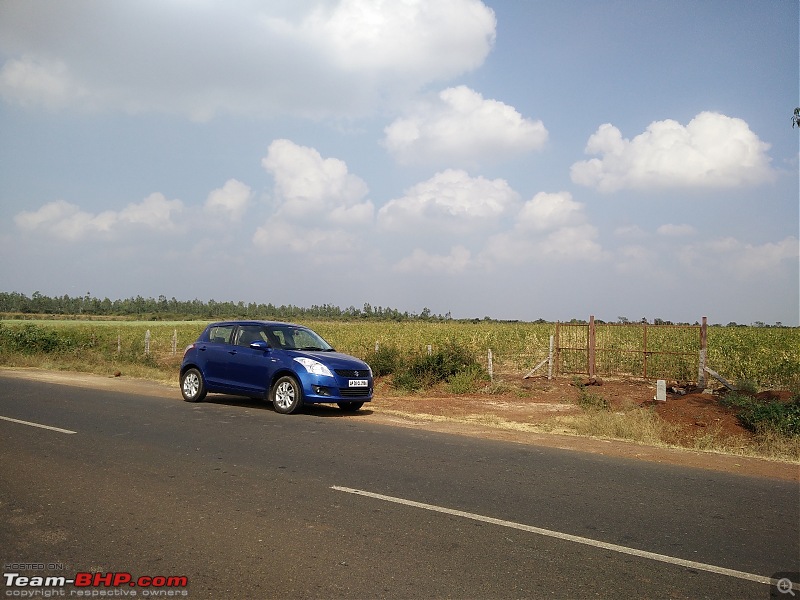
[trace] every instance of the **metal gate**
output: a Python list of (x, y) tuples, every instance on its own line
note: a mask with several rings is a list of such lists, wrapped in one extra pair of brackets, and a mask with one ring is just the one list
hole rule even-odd
[(651, 379), (700, 380), (703, 376), (704, 359), (706, 344), (706, 320), (704, 316), (702, 325), (650, 325), (646, 323), (624, 324), (596, 324), (593, 316), (588, 323), (556, 323), (556, 372), (562, 374), (576, 374), (641, 377)]

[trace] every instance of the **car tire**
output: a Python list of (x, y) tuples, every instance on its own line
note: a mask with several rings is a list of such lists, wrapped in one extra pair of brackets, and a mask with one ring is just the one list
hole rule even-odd
[(302, 389), (295, 378), (287, 375), (279, 378), (272, 387), (270, 393), (270, 400), (272, 401), (275, 411), (281, 414), (291, 414), (297, 411), (303, 405)]
[(345, 412), (355, 412), (359, 410), (363, 406), (364, 402), (341, 402), (337, 403), (340, 409)]
[(190, 402), (198, 402), (204, 399), (206, 395), (206, 389), (201, 372), (195, 368), (189, 368), (182, 374), (180, 382), (181, 392), (185, 401)]

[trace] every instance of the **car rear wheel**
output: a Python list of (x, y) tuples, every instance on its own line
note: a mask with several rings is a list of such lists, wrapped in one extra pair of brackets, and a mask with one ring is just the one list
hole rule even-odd
[(359, 410), (363, 406), (364, 402), (342, 402), (337, 404), (340, 409), (346, 412), (355, 412)]
[(271, 390), (271, 400), (276, 412), (283, 414), (291, 414), (297, 411), (303, 403), (302, 396), (302, 391), (296, 379), (290, 376), (283, 376), (276, 381)]
[(186, 402), (197, 402), (202, 400), (206, 395), (206, 389), (203, 380), (202, 375), (198, 369), (194, 368), (190, 368), (182, 375), (180, 384), (183, 397)]

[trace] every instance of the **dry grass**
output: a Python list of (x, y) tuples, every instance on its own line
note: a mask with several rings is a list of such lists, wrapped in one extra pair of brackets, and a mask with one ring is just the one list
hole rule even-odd
[(553, 417), (559, 428), (578, 435), (630, 441), (646, 444), (660, 445), (664, 444), (664, 439), (669, 433), (671, 426), (660, 419), (653, 409), (645, 408), (635, 408), (630, 410), (613, 412), (604, 410), (587, 410), (579, 415), (568, 415)]

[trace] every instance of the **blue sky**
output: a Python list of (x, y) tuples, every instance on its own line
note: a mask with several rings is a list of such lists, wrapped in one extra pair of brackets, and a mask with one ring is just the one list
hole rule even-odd
[(377, 306), (471, 318), (567, 320), (571, 318), (697, 320), (799, 324), (798, 271), (798, 131), (791, 128), (792, 109), (799, 105), (798, 3), (794, 0), (615, 1), (577, 0), (274, 0), (194, 1), (4, 0), (0, 6), (0, 284), (3, 291), (117, 298), (136, 296), (300, 305)]

